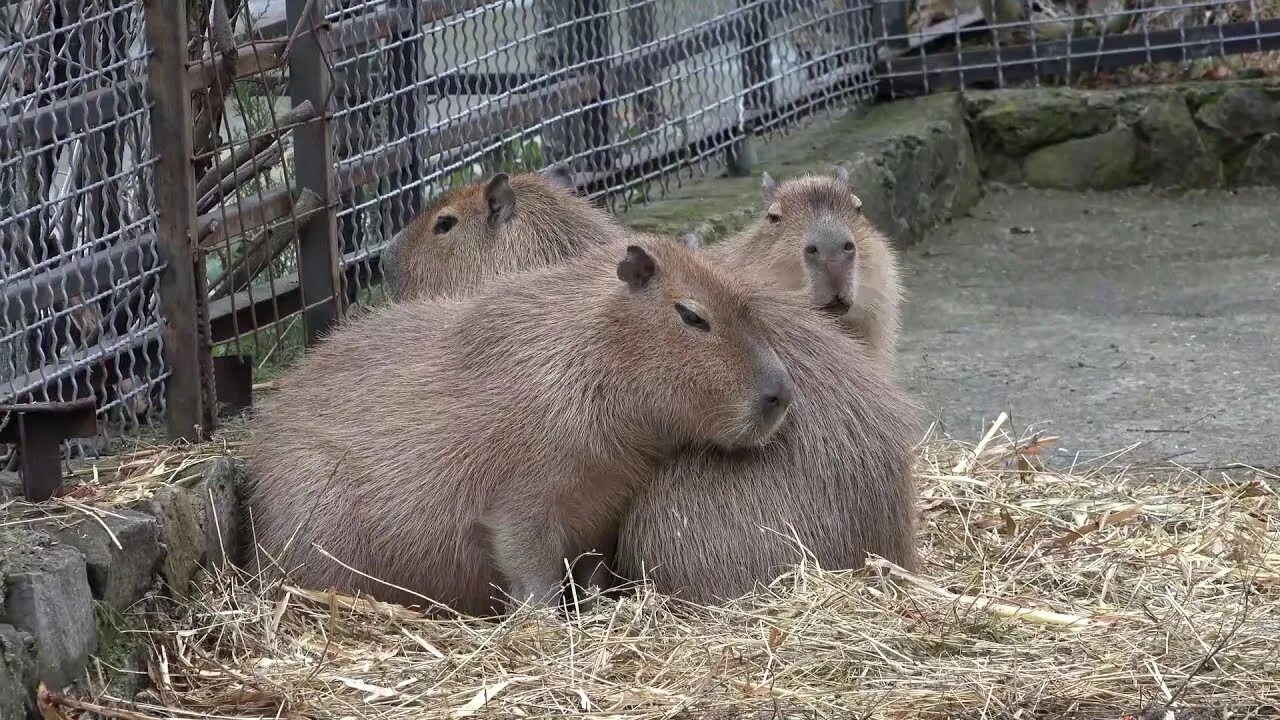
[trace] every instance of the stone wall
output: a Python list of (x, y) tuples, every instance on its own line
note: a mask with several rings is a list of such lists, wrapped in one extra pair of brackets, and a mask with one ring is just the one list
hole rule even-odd
[(1104, 190), (1143, 184), (1169, 188), (1198, 188), (1280, 184), (1280, 79), (1224, 83), (1196, 83), (1100, 91), (1052, 89), (979, 92), (966, 95), (964, 103), (981, 171), (988, 180), (1067, 190)]
[[(40, 682), (55, 690), (78, 684), (84, 677), (91, 655), (141, 662), (137, 649), (105, 625), (124, 622), (152, 608), (162, 585), (170, 592), (185, 593), (198, 568), (223, 561), (233, 552), (231, 540), (238, 537), (238, 488), (244, 472), (241, 461), (231, 458), (206, 460), (200, 480), (187, 487), (171, 485), (131, 507), (103, 508), (97, 520), (78, 512), (58, 512), (40, 521), (0, 526), (0, 718), (34, 717), (31, 697)], [(19, 492), (14, 482), (0, 482), (0, 491)]]

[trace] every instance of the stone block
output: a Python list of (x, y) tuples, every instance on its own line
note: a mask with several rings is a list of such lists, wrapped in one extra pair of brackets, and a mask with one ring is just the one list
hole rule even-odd
[(1072, 139), (1090, 136), (1110, 129), (1115, 123), (1114, 108), (1098, 99), (1078, 92), (1066, 90), (1017, 90), (997, 93), (973, 116), (972, 125), (974, 143), (982, 154), (1000, 154), (1017, 158), (1037, 149)]
[(35, 659), (35, 645), (32, 637), (11, 625), (0, 625), (0, 718), (23, 718), (34, 710), (32, 698), (36, 684)]
[(1137, 183), (1134, 168), (1137, 152), (1137, 138), (1130, 128), (1123, 126), (1099, 135), (1067, 141), (1035, 151), (1024, 159), (1024, 171), (1027, 183), (1031, 186), (1075, 191), (1116, 189)]
[(150, 589), (160, 553), (157, 521), (149, 515), (126, 509), (112, 509), (103, 519), (104, 526), (84, 518), (72, 526), (47, 524), (44, 529), (62, 543), (76, 547), (84, 554), (90, 587), (94, 597), (122, 612), (139, 600)]
[(219, 564), (236, 557), (240, 535), (240, 514), (239, 489), (246, 475), (245, 464), (239, 459), (225, 457), (206, 462), (201, 479), (189, 489), (177, 486), (164, 487), (137, 508), (154, 517), (159, 522), (159, 536), (163, 550), (160, 570), (163, 580), (176, 593), (185, 594), (197, 570), (208, 563)]
[(1240, 149), (1259, 137), (1270, 132), (1280, 132), (1280, 105), (1259, 87), (1239, 86), (1230, 88), (1216, 99), (1206, 103), (1196, 112), (1196, 120), (1211, 132), (1221, 147), (1228, 152)]
[(1216, 187), (1222, 183), (1222, 163), (1203, 140), (1185, 101), (1179, 96), (1163, 98), (1153, 98), (1142, 111), (1137, 120), (1136, 131), (1143, 141), (1141, 157), (1151, 184), (1160, 187)]
[(1280, 133), (1269, 133), (1261, 138), (1247, 153), (1245, 161), (1237, 179), (1238, 184), (1245, 185), (1280, 186)]
[(144, 511), (158, 521), (159, 539), (162, 545), (161, 576), (170, 589), (179, 594), (185, 594), (195, 573), (203, 560), (205, 549), (205, 538), (196, 499), (192, 492), (186, 488), (175, 486), (168, 486), (160, 489), (149, 499), (136, 508)]
[(214, 565), (221, 565), (238, 557), (239, 523), (241, 510), (238, 493), (248, 475), (243, 460), (230, 457), (222, 457), (205, 462), (202, 480), (193, 487), (192, 492), (196, 497), (205, 539), (207, 561)]
[(0, 542), (0, 572), (3, 576), (4, 592), (3, 604), (0, 608), (0, 623), (9, 624), (33, 637), (36, 651), (35, 676), (52, 688), (64, 688), (78, 678), (97, 645), (96, 617), (84, 558), (78, 549), (58, 543), (44, 532), (28, 531), (19, 534), (11, 534)]

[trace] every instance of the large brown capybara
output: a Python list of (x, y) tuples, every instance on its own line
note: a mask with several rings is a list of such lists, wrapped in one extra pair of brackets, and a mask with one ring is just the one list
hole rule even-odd
[[(309, 352), (257, 414), (253, 424), (249, 502), (260, 567), (274, 564), (305, 586), (365, 592), (387, 601), (422, 605), (421, 595), (469, 615), (499, 611), (503, 590), (516, 600), (545, 601), (562, 589), (564, 563), (609, 542), (636, 488), (654, 479), (660, 462), (687, 445), (749, 447), (768, 441), (789, 410), (791, 381), (756, 317), (776, 301), (760, 287), (725, 275), (675, 240), (645, 238), (608, 245), (568, 264), (506, 275), (468, 299), (444, 301), (417, 300), (383, 306), (343, 326)], [(370, 580), (325, 557), (322, 551), (381, 582)]]
[(612, 569), (626, 579), (650, 578), (655, 590), (704, 604), (741, 597), (759, 584), (767, 584), (803, 559), (798, 543), (826, 570), (861, 568), (868, 550), (910, 569), (917, 565), (916, 535), (917, 493), (913, 478), (914, 447), (918, 431), (913, 406), (895, 384), (869, 358), (862, 342), (844, 333), (798, 295), (789, 312), (778, 303), (765, 315), (766, 336), (790, 371), (795, 385), (792, 407), (784, 427), (763, 447), (683, 453), (664, 464), (657, 481), (639, 490), (621, 524)]

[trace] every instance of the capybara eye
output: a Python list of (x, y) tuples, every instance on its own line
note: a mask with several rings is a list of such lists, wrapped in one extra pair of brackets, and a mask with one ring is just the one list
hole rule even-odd
[(710, 327), (708, 322), (695, 312), (682, 304), (676, 302), (675, 307), (678, 314), (684, 323), (690, 326), (706, 332), (710, 332)]
[(850, 241), (845, 241), (843, 248), (845, 252), (850, 252), (854, 251), (855, 247), (854, 243)]
[(780, 222), (781, 218), (779, 214), (775, 213), (767, 213), (767, 219), (772, 223), (776, 223)]
[(433, 233), (437, 235), (442, 235), (450, 231), (458, 222), (456, 217), (446, 215), (442, 215), (438, 217), (433, 229)]
[(807, 245), (805, 248), (805, 253), (809, 255), (816, 255), (818, 251), (816, 245)]

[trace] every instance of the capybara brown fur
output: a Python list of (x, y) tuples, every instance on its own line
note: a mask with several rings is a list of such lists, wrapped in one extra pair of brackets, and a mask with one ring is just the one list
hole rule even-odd
[(540, 173), (497, 174), (486, 182), (476, 183), (445, 193), (401, 231), (382, 253), (384, 285), (391, 301), (402, 301), (418, 297), (461, 297), (473, 293), (500, 274), (560, 264), (622, 236), (625, 232), (610, 214), (592, 205), (586, 198), (577, 195), (562, 166), (553, 166)]
[(840, 317), (841, 325), (868, 344), (874, 359), (887, 370), (894, 366), (899, 325), (899, 305), (902, 294), (896, 253), (886, 238), (863, 212), (862, 203), (849, 186), (847, 171), (838, 167), (832, 176), (805, 175), (777, 183), (766, 172), (763, 177), (763, 203), (766, 211), (748, 228), (706, 249), (715, 261), (732, 270), (761, 273), (786, 289), (807, 289), (815, 306)]
[[(562, 591), (565, 562), (610, 543), (620, 516), (637, 486), (652, 480), (661, 461), (685, 446), (749, 447), (767, 441), (788, 412), (792, 380), (758, 327), (757, 309), (773, 301), (759, 287), (724, 274), (673, 238), (631, 237), (562, 265), (506, 275), (467, 299), (390, 303), (344, 325), (309, 352), (254, 418), (249, 506), (259, 549), (304, 585), (365, 592), (388, 601), (422, 605), (419, 594), (469, 615), (501, 611), (503, 596), (543, 603)], [(317, 548), (383, 583), (368, 580), (323, 557)]]
[(801, 294), (789, 313), (777, 305), (767, 316), (767, 335), (794, 379), (793, 405), (786, 423), (768, 444), (755, 448), (683, 453), (664, 464), (656, 481), (638, 492), (622, 521), (612, 567), (621, 577), (636, 581), (646, 574), (657, 591), (705, 604), (737, 598), (776, 578), (803, 559), (800, 545), (826, 570), (861, 568), (868, 550), (910, 569), (917, 565), (916, 534), (917, 494), (913, 477), (914, 448), (918, 430), (914, 406), (868, 357), (863, 344), (808, 307)]

